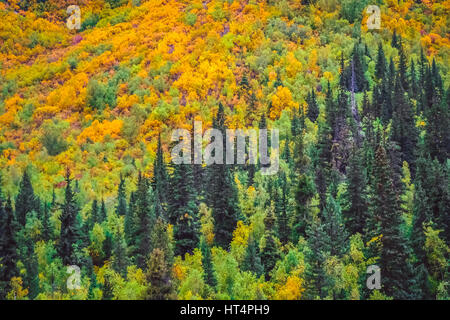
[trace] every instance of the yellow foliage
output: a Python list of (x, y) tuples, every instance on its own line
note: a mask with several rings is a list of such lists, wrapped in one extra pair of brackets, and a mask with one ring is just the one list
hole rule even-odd
[(279, 86), (276, 93), (272, 97), (271, 102), (272, 100), (272, 107), (270, 111), (269, 117), (273, 120), (279, 118), (283, 110), (293, 110), (294, 108), (298, 108), (298, 104), (292, 100), (292, 93), (287, 87)]
[(275, 294), (275, 299), (278, 300), (298, 300), (301, 298), (302, 294), (305, 290), (306, 289), (302, 287), (304, 281), (300, 278), (297, 276), (289, 276), (285, 284), (278, 288), (278, 289)]
[(118, 138), (123, 124), (122, 120), (117, 119), (112, 121), (108, 121), (106, 120), (100, 123), (97, 119), (91, 125), (91, 126), (83, 130), (77, 138), (77, 143), (80, 144), (84, 143), (89, 138), (93, 142), (101, 142), (108, 134), (112, 138)]

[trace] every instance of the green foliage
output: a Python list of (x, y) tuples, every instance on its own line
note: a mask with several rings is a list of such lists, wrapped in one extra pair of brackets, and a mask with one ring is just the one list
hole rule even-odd
[(43, 128), (43, 133), (41, 137), (40, 136), (40, 141), (45, 148), (46, 148), (47, 152), (50, 156), (55, 156), (66, 150), (68, 146), (68, 144), (64, 138), (63, 134), (67, 126), (67, 122), (57, 122), (54, 120), (49, 120), (44, 123)]

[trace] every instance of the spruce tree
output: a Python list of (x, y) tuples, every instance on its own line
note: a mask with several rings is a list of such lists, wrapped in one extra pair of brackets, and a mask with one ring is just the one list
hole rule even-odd
[(382, 43), (380, 42), (377, 54), (377, 58), (375, 71), (375, 75), (378, 80), (383, 80), (385, 76), (387, 67), (386, 58), (383, 49)]
[(362, 151), (355, 146), (354, 146), (351, 155), (347, 172), (347, 189), (345, 195), (348, 205), (342, 212), (345, 219), (347, 228), (351, 234), (359, 233), (363, 234), (367, 217), (368, 204), (367, 189), (367, 184), (366, 169), (364, 168)]
[(15, 237), (17, 229), (17, 223), (13, 211), (10, 198), (3, 204), (0, 198), (0, 299), (6, 299), (6, 294), (10, 289), (10, 282), (11, 278), (17, 276), (19, 271), (17, 267), (18, 256), (17, 251), (17, 243)]
[(104, 221), (105, 221), (107, 216), (107, 212), (105, 202), (103, 198), (102, 197), (101, 206), (99, 212), (98, 217), (96, 222), (100, 224)]
[(139, 268), (144, 268), (151, 249), (151, 239), (150, 239), (152, 227), (155, 221), (155, 216), (154, 207), (152, 203), (154, 199), (152, 188), (149, 188), (148, 180), (139, 172), (136, 196), (136, 219), (137, 223), (136, 228), (136, 262)]
[(126, 216), (127, 212), (127, 204), (125, 186), (125, 179), (120, 174), (120, 180), (118, 188), (118, 197), (117, 195), (118, 203), (116, 209), (116, 214), (119, 216)]
[(206, 284), (213, 288), (215, 288), (217, 284), (217, 280), (213, 264), (212, 262), (211, 251), (210, 247), (209, 247), (204, 238), (202, 238), (200, 244), (201, 242), (200, 247), (202, 254), (202, 256), (203, 278)]
[(77, 254), (74, 249), (75, 245), (80, 239), (78, 213), (78, 207), (75, 201), (75, 195), (72, 190), (71, 185), (70, 171), (67, 169), (66, 178), (65, 198), (60, 219), (61, 221), (61, 227), (60, 234), (58, 251), (64, 265), (69, 265), (76, 264), (77, 260), (76, 256)]
[(99, 211), (97, 198), (92, 201), (90, 220), (90, 224), (89, 229), (91, 230), (95, 223), (98, 223), (99, 219)]
[(317, 120), (319, 113), (319, 108), (316, 100), (315, 91), (313, 88), (311, 91), (311, 93), (308, 93), (307, 100), (308, 106), (307, 115), (309, 119), (313, 122), (314, 122)]
[(112, 265), (113, 269), (123, 277), (127, 276), (126, 275), (128, 263), (128, 259), (126, 251), (126, 243), (122, 233), (118, 232), (117, 232), (114, 237), (113, 242), (113, 252)]
[(327, 286), (327, 278), (325, 270), (325, 263), (330, 251), (329, 244), (323, 225), (318, 217), (313, 217), (313, 218), (307, 229), (307, 234), (308, 250), (305, 256), (307, 264), (305, 272), (306, 289), (305, 293), (306, 299), (312, 299), (323, 298), (326, 296)]
[(199, 240), (199, 228), (198, 211), (194, 186), (192, 167), (194, 167), (190, 164), (180, 164), (176, 165), (173, 165), (173, 173), (171, 177), (171, 197), (169, 203), (169, 222), (174, 225), (175, 251), (175, 255), (181, 255), (183, 258), (186, 253), (192, 253), (194, 248), (197, 247)]
[(136, 193), (132, 192), (130, 196), (129, 206), (124, 220), (124, 225), (125, 239), (127, 244), (130, 248), (130, 253), (134, 252), (136, 244), (137, 232), (137, 228), (136, 205)]
[(169, 183), (168, 176), (163, 154), (160, 135), (159, 134), (157, 149), (156, 158), (154, 162), (152, 185), (154, 190), (156, 203), (155, 205), (156, 213), (156, 217), (161, 217), (167, 221), (167, 208), (168, 204), (167, 197), (167, 191), (169, 187)]
[(28, 172), (25, 169), (19, 188), (19, 192), (17, 196), (15, 204), (17, 221), (21, 227), (25, 227), (27, 215), (33, 211), (38, 211), (39, 207), (37, 204), (37, 199), (34, 192), (30, 179)]
[(335, 256), (341, 257), (347, 251), (348, 247), (348, 236), (344, 224), (339, 203), (329, 194), (327, 198), (326, 204), (322, 212), (323, 220), (323, 230), (326, 235), (326, 239), (329, 243), (328, 247), (330, 248), (330, 255)]
[(375, 220), (379, 221), (379, 234), (381, 234), (382, 249), (380, 259), (380, 266), (383, 280), (382, 289), (385, 294), (396, 299), (406, 299), (410, 298), (411, 289), (412, 273), (411, 267), (409, 263), (409, 254), (406, 240), (402, 232), (402, 211), (392, 178), (392, 171), (390, 162), (384, 146), (381, 142), (376, 151), (375, 157), (376, 165), (374, 169), (374, 188), (372, 198), (372, 214)]
[(146, 293), (146, 300), (167, 300), (174, 299), (175, 295), (174, 287), (172, 283), (171, 274), (170, 270), (168, 270), (165, 261), (164, 252), (156, 247), (152, 252), (148, 259), (146, 277), (150, 285), (149, 286)]
[(254, 273), (259, 278), (264, 272), (264, 267), (262, 264), (258, 244), (253, 235), (251, 234), (249, 237), (244, 259), (241, 266), (241, 271), (249, 271)]
[(174, 257), (173, 246), (171, 240), (169, 239), (169, 235), (167, 229), (168, 227), (167, 222), (165, 222), (161, 217), (157, 219), (152, 231), (151, 238), (151, 245), (152, 251), (157, 248), (164, 252), (164, 257), (168, 270), (172, 269)]
[(409, 89), (408, 76), (407, 63), (407, 59), (404, 51), (402, 38), (400, 36), (399, 46), (398, 44), (399, 58), (399, 63), (398, 74), (400, 78), (400, 83), (403, 89), (406, 93)]
[(296, 244), (300, 236), (304, 236), (308, 219), (310, 201), (314, 195), (314, 187), (313, 182), (307, 172), (309, 161), (308, 157), (306, 155), (304, 143), (304, 134), (302, 131), (296, 138), (294, 146), (294, 165), (293, 172), (294, 176), (293, 179), (294, 185), (292, 189), (293, 197), (295, 201), (294, 208), (294, 217), (292, 233), (292, 240), (294, 244)]
[(400, 149), (401, 155), (400, 162), (407, 161), (413, 173), (415, 172), (415, 147), (417, 143), (417, 132), (415, 124), (414, 113), (413, 109), (405, 94), (401, 82), (402, 80), (400, 76), (396, 78), (393, 101), (394, 109), (392, 123), (392, 134), (391, 139), (397, 143)]
[(274, 205), (273, 202), (268, 209), (266, 213), (266, 217), (264, 219), (265, 230), (264, 239), (263, 238), (264, 244), (261, 253), (261, 259), (264, 269), (266, 280), (270, 280), (270, 274), (274, 267), (275, 267), (276, 263), (280, 256), (276, 241), (274, 229), (275, 224)]
[[(239, 216), (237, 192), (232, 170), (223, 160), (222, 164), (212, 164), (208, 166), (208, 182), (207, 186), (208, 190), (207, 203), (212, 210), (214, 221), (214, 225), (215, 241), (217, 245), (227, 249), (233, 237), (233, 232), (236, 226)], [(225, 147), (225, 117), (223, 105), (219, 102), (219, 108), (216, 116), (213, 121), (213, 127), (221, 131), (223, 136), (223, 144)]]

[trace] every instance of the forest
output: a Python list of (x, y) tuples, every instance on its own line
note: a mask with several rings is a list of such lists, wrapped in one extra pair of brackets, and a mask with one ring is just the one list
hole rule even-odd
[[(450, 285), (450, 0), (10, 0), (0, 0), (0, 300), (450, 300)], [(260, 170), (267, 164), (176, 164), (171, 160), (172, 132), (176, 129), (194, 130), (194, 121), (202, 121), (204, 130), (214, 128), (225, 134), (227, 129), (279, 130), (279, 171), (266, 176)], [(78, 5), (81, 11), (80, 29), (68, 29), (69, 5)], [(370, 29), (368, 5), (380, 7), (381, 28)], [(380, 287), (368, 285), (372, 267), (380, 271)]]

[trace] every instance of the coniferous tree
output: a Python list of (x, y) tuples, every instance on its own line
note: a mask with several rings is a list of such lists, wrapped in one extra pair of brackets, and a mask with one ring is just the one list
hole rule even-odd
[(126, 277), (126, 271), (128, 264), (128, 259), (126, 251), (126, 243), (122, 233), (116, 233), (113, 240), (113, 251), (112, 266), (115, 271), (119, 273), (122, 277)]
[(264, 221), (265, 226), (264, 243), (261, 253), (261, 261), (264, 267), (264, 269), (266, 280), (270, 280), (270, 273), (276, 265), (276, 262), (280, 257), (278, 249), (275, 238), (274, 226), (275, 226), (274, 204), (272, 203), (269, 208), (266, 214)]
[(175, 255), (179, 255), (183, 256), (187, 253), (192, 253), (194, 248), (197, 247), (199, 240), (199, 231), (198, 210), (196, 202), (196, 197), (193, 178), (192, 165), (190, 164), (181, 164), (177, 165), (174, 165), (173, 173), (171, 179), (171, 190), (172, 190), (169, 209), (169, 222), (174, 225), (175, 251)]
[(330, 253), (333, 256), (337, 256), (341, 257), (348, 249), (348, 242), (347, 244), (348, 236), (344, 224), (339, 203), (329, 194), (327, 198), (326, 204), (322, 212), (323, 220), (323, 230), (326, 235), (326, 239), (329, 243)]
[(365, 228), (365, 224), (367, 217), (368, 204), (367, 193), (367, 182), (366, 171), (363, 164), (362, 150), (361, 150), (354, 146), (350, 159), (347, 174), (347, 189), (345, 195), (348, 204), (347, 208), (342, 211), (345, 218), (347, 228), (352, 235), (358, 232), (362, 234)]
[(161, 217), (167, 220), (167, 208), (168, 204), (167, 197), (167, 191), (169, 187), (169, 181), (163, 154), (160, 135), (159, 134), (157, 149), (156, 158), (154, 162), (154, 172), (152, 181), (152, 185), (154, 190), (155, 196), (155, 201), (156, 217)]
[(442, 97), (438, 92), (438, 90), (433, 90), (431, 99), (431, 103), (425, 113), (426, 119), (426, 144), (431, 157), (436, 158), (442, 163), (445, 163), (449, 157), (450, 153), (450, 107), (450, 97), (447, 93), (447, 97)]
[(43, 206), (42, 224), (42, 238), (44, 241), (48, 241), (52, 236), (52, 232), (50, 222), (50, 218), (49, 207), (47, 203), (44, 203)]
[(329, 244), (323, 225), (318, 217), (313, 217), (313, 218), (307, 229), (308, 245), (309, 251), (307, 252), (305, 257), (307, 262), (307, 266), (305, 272), (306, 290), (305, 295), (307, 299), (311, 299), (324, 298), (326, 294), (327, 278), (325, 271), (325, 263), (330, 251)]
[(28, 287), (28, 298), (35, 299), (39, 292), (39, 279), (38, 262), (36, 254), (34, 248), (34, 244), (30, 243), (31, 248), (28, 251), (29, 255), (25, 259), (24, 263), (26, 270), (26, 275), (24, 280), (24, 284)]
[(164, 257), (168, 270), (172, 269), (173, 261), (174, 257), (173, 246), (169, 238), (167, 229), (168, 225), (161, 217), (157, 219), (152, 231), (151, 238), (151, 246), (152, 250), (158, 248), (164, 252)]
[(105, 221), (107, 216), (107, 212), (105, 202), (103, 198), (102, 199), (101, 206), (99, 212), (98, 217), (96, 222), (100, 224), (104, 221)]
[(116, 209), (116, 214), (120, 216), (126, 216), (127, 212), (127, 203), (125, 189), (125, 179), (120, 174), (120, 180), (118, 190), (118, 195), (117, 200), (118, 198), (118, 203)]
[(377, 54), (377, 58), (375, 71), (375, 75), (378, 80), (384, 80), (385, 74), (386, 74), (387, 64), (385, 54), (383, 50), (383, 47), (381, 42), (380, 42)]
[(136, 193), (132, 192), (130, 196), (129, 206), (124, 220), (124, 225), (125, 239), (127, 244), (130, 249), (130, 253), (134, 252), (136, 245), (137, 226), (136, 207)]
[(27, 215), (33, 211), (38, 211), (39, 207), (37, 204), (37, 199), (34, 192), (30, 179), (28, 172), (25, 169), (19, 188), (19, 192), (17, 196), (15, 204), (17, 221), (21, 227), (25, 227)]
[(285, 172), (281, 172), (280, 176), (276, 179), (276, 186), (275, 207), (277, 222), (277, 233), (278, 237), (283, 244), (286, 244), (289, 240), (290, 236), (289, 231), (289, 216), (288, 209), (289, 211), (288, 196), (288, 185)]
[(7, 200), (5, 204), (2, 203), (1, 194), (0, 196), (0, 298), (5, 300), (6, 294), (10, 288), (10, 281), (13, 277), (17, 276), (19, 271), (17, 268), (18, 255), (17, 250), (17, 243), (15, 237), (17, 229), (17, 224), (12, 207), (10, 198)]
[(64, 264), (69, 265), (76, 264), (77, 260), (77, 254), (75, 250), (76, 245), (80, 238), (80, 234), (78, 214), (78, 207), (75, 201), (75, 195), (72, 189), (71, 184), (70, 171), (67, 169), (66, 178), (65, 198), (60, 219), (61, 221), (61, 228), (59, 242), (59, 254), (61, 257)]
[(414, 99), (417, 100), (418, 100), (419, 96), (419, 90), (417, 77), (415, 63), (413, 59), (411, 59), (409, 77), (409, 84), (410, 82), (409, 91), (409, 96)]
[(255, 273), (258, 278), (264, 273), (264, 266), (262, 265), (260, 253), (258, 244), (253, 235), (251, 234), (249, 237), (244, 259), (242, 263), (241, 269), (244, 271), (249, 271)]
[(150, 239), (152, 227), (155, 221), (155, 216), (154, 207), (152, 203), (154, 199), (152, 189), (149, 187), (148, 180), (139, 173), (136, 195), (136, 219), (137, 223), (136, 228), (136, 262), (139, 268), (144, 268), (149, 255), (151, 251), (151, 241)]
[[(237, 224), (239, 213), (237, 205), (237, 192), (232, 171), (229, 165), (221, 164), (212, 164), (208, 166), (208, 191), (207, 204), (212, 210), (214, 221), (214, 226), (215, 240), (216, 244), (224, 248), (227, 248), (232, 239), (233, 232)], [(216, 116), (213, 121), (213, 127), (221, 131), (223, 135), (223, 146), (225, 146), (225, 118), (223, 105), (219, 103), (219, 108)]]
[(202, 254), (202, 266), (204, 271), (203, 274), (203, 278), (206, 284), (208, 284), (210, 287), (215, 288), (217, 284), (217, 280), (213, 264), (212, 262), (211, 251), (210, 247), (209, 247), (204, 238), (202, 238), (200, 244), (201, 242), (200, 247)]
[(381, 141), (377, 149), (375, 157), (376, 163), (374, 170), (374, 188), (372, 198), (372, 213), (373, 217), (379, 224), (379, 234), (381, 234), (382, 248), (380, 258), (380, 267), (382, 271), (383, 282), (382, 289), (385, 294), (396, 299), (406, 299), (410, 297), (412, 284), (412, 272), (409, 260), (409, 254), (406, 240), (402, 232), (402, 211), (392, 178), (392, 171), (390, 162), (384, 146)]
[(296, 244), (300, 236), (304, 236), (308, 219), (310, 201), (314, 195), (314, 190), (313, 181), (307, 173), (307, 169), (309, 162), (309, 160), (305, 153), (304, 138), (304, 133), (300, 132), (296, 138), (294, 146), (294, 160), (293, 177), (294, 185), (292, 189), (293, 197), (295, 201), (294, 210), (294, 217), (292, 233), (292, 242)]
[(146, 277), (150, 285), (149, 286), (146, 293), (146, 300), (166, 300), (173, 299), (175, 295), (171, 277), (171, 272), (167, 268), (165, 261), (164, 252), (158, 248), (155, 248), (152, 252), (148, 259)]
[(400, 79), (400, 83), (403, 89), (406, 93), (409, 89), (408, 76), (407, 63), (407, 59), (404, 51), (402, 38), (400, 37), (398, 48), (399, 54), (399, 63), (398, 74)]
[(415, 147), (417, 143), (417, 131), (415, 125), (414, 112), (406, 96), (401, 83), (401, 77), (396, 78), (393, 101), (394, 109), (392, 123), (392, 134), (391, 139), (397, 143), (400, 149), (401, 156), (400, 161), (407, 161), (413, 173), (415, 172)]
[(313, 88), (311, 91), (311, 93), (308, 93), (307, 100), (308, 106), (307, 115), (309, 119), (313, 122), (314, 122), (317, 120), (319, 113), (319, 108), (316, 100), (315, 91)]
[(98, 203), (97, 199), (94, 199), (92, 202), (90, 220), (89, 227), (90, 231), (96, 222), (97, 224), (99, 220), (99, 212)]

